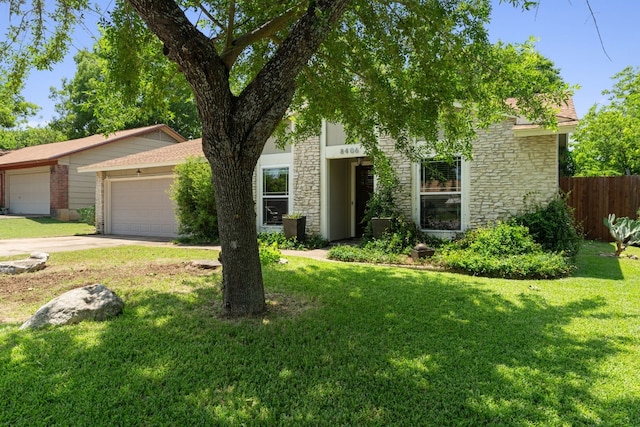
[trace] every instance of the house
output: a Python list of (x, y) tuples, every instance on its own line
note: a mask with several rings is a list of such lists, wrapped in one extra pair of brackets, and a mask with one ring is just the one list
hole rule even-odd
[[(423, 229), (435, 235), (444, 237), (518, 212), (524, 205), (525, 195), (534, 201), (546, 201), (558, 192), (559, 180), (558, 164), (559, 152), (567, 143), (567, 135), (575, 130), (577, 117), (572, 101), (558, 110), (558, 131), (548, 130), (517, 117), (506, 117), (504, 121), (479, 132), (473, 144), (473, 161), (458, 157), (452, 164), (427, 160), (423, 164), (412, 163), (401, 154), (394, 151), (394, 140), (381, 136), (379, 143), (391, 158), (400, 182), (400, 189), (396, 196), (397, 207)], [(324, 122), (319, 136), (279, 150), (271, 140), (267, 143), (254, 173), (254, 195), (256, 202), (256, 225), (259, 231), (277, 231), (281, 228), (283, 213), (300, 212), (307, 216), (307, 233), (317, 233), (332, 241), (362, 235), (364, 208), (376, 184), (371, 162), (360, 145), (345, 143), (346, 136), (341, 125)], [(83, 167), (80, 171), (97, 173), (97, 226), (99, 231), (108, 234), (139, 234), (173, 236), (178, 229), (171, 214), (171, 203), (166, 192), (173, 178), (173, 168), (188, 156), (202, 156), (201, 141), (197, 140)]]
[(95, 190), (96, 186), (95, 176), (78, 173), (76, 168), (106, 160), (182, 142), (184, 138), (167, 126), (162, 124), (117, 132), (108, 136), (98, 135), (72, 140), (28, 147), (9, 152), (0, 157), (0, 207), (6, 207), (11, 214), (37, 214), (48, 215), (61, 220), (78, 219), (77, 209), (94, 205), (96, 198)]

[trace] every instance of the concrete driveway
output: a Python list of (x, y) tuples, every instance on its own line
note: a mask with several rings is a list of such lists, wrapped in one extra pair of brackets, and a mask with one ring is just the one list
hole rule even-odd
[[(50, 253), (81, 250), (85, 249), (104, 248), (128, 245), (159, 246), (170, 246), (175, 247), (220, 250), (220, 246), (176, 246), (167, 239), (150, 237), (102, 235), (88, 235), (86, 236), (73, 236), (40, 238), (12, 239), (0, 240), (0, 257), (29, 254), (33, 252), (41, 252)], [(327, 254), (328, 248), (302, 251), (292, 250), (282, 250), (283, 255), (302, 257), (320, 260), (327, 260)]]
[(145, 238), (134, 236), (113, 236), (89, 235), (87, 236), (73, 236), (40, 238), (12, 239), (0, 240), (0, 256), (9, 256), (21, 254), (29, 254), (33, 252), (44, 252), (49, 253), (71, 251), (86, 249), (111, 247), (127, 245), (166, 246), (173, 246), (167, 239), (151, 238)]

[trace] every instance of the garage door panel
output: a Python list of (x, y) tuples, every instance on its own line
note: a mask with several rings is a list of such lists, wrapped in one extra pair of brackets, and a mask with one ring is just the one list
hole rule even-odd
[(120, 234), (146, 236), (173, 237), (178, 236), (173, 203), (170, 198), (168, 191), (173, 180), (169, 178), (150, 179), (123, 181), (115, 181), (111, 183), (111, 234)]
[(50, 173), (28, 173), (26, 174), (17, 174), (8, 176), (9, 198), (9, 208), (11, 213), (18, 214), (42, 214), (46, 215), (50, 214), (50, 185), (49, 181)]

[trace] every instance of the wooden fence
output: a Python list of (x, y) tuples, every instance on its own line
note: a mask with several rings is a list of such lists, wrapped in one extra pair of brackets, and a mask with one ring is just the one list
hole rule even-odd
[(637, 216), (636, 212), (640, 206), (640, 175), (632, 176), (604, 177), (566, 177), (560, 178), (560, 187), (568, 196), (568, 204), (574, 208), (576, 219), (581, 222), (587, 239), (596, 240), (613, 241), (603, 221), (610, 213), (614, 213), (618, 218), (624, 216), (635, 219)]

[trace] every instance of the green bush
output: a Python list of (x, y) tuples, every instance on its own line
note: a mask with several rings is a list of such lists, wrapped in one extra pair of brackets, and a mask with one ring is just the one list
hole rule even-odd
[(468, 231), (454, 245), (462, 249), (468, 249), (473, 252), (486, 256), (493, 256), (497, 257), (530, 253), (541, 252), (541, 246), (535, 242), (526, 227), (503, 222), (498, 222), (491, 227), (479, 228)]
[(571, 273), (573, 267), (566, 258), (556, 253), (543, 252), (513, 255), (501, 257), (495, 256), (488, 257), (469, 250), (447, 250), (436, 257), (446, 268), (456, 271), (462, 271), (473, 275), (514, 279), (548, 279), (566, 276)]
[(561, 252), (570, 256), (576, 256), (579, 250), (582, 242), (582, 234), (574, 216), (574, 211), (568, 204), (565, 195), (558, 195), (546, 205), (538, 203), (529, 203), (525, 200), (527, 206), (524, 212), (513, 217), (513, 221), (528, 228), (530, 233), (536, 242), (540, 244), (545, 251), (556, 252)]
[(209, 164), (202, 159), (190, 158), (176, 167), (176, 178), (171, 188), (171, 194), (176, 206), (176, 215), (179, 225), (179, 234), (190, 241), (200, 243), (216, 242), (218, 238), (218, 227), (215, 198), (211, 178), (211, 170)]
[(258, 233), (258, 243), (269, 245), (276, 243), (278, 248), (283, 249), (302, 250), (323, 248), (329, 245), (328, 240), (319, 235), (315, 234), (307, 235), (304, 242), (299, 242), (296, 238), (289, 239), (281, 232), (262, 232)]
[(92, 207), (78, 208), (77, 211), (79, 215), (80, 219), (80, 221), (85, 223), (89, 225), (95, 225), (95, 217), (96, 213), (95, 206), (90, 206)]
[(384, 263), (387, 264), (401, 264), (406, 257), (398, 254), (389, 254), (371, 247), (360, 247), (348, 245), (339, 245), (331, 248), (327, 254), (327, 258), (339, 261), (348, 262)]
[(331, 259), (348, 262), (360, 262), (394, 264), (401, 264), (405, 263), (413, 248), (417, 243), (424, 243), (431, 247), (437, 248), (443, 245), (447, 241), (426, 234), (419, 229), (413, 222), (408, 220), (401, 215), (392, 218), (391, 227), (390, 231), (384, 234), (382, 238), (375, 239), (365, 234), (358, 247), (344, 245), (332, 247), (327, 256)]
[(266, 244), (262, 243), (259, 244), (259, 253), (260, 261), (262, 265), (266, 265), (276, 263), (278, 263), (282, 256), (282, 254), (278, 247), (277, 243), (273, 242), (275, 243), (270, 244)]
[(386, 254), (410, 254), (412, 248), (418, 243), (424, 243), (431, 247), (440, 247), (446, 240), (431, 236), (421, 231), (414, 222), (400, 214), (392, 218), (390, 231), (386, 233), (382, 238), (378, 239), (365, 235), (361, 242), (361, 247), (380, 251)]
[(526, 227), (504, 222), (499, 222), (494, 225), (469, 231), (460, 240), (447, 245), (435, 256), (435, 260), (447, 269), (466, 272), (470, 274), (491, 277), (498, 277), (514, 279), (543, 279), (561, 277), (570, 273), (574, 267), (562, 253), (552, 252), (544, 252), (541, 245), (535, 242)]

